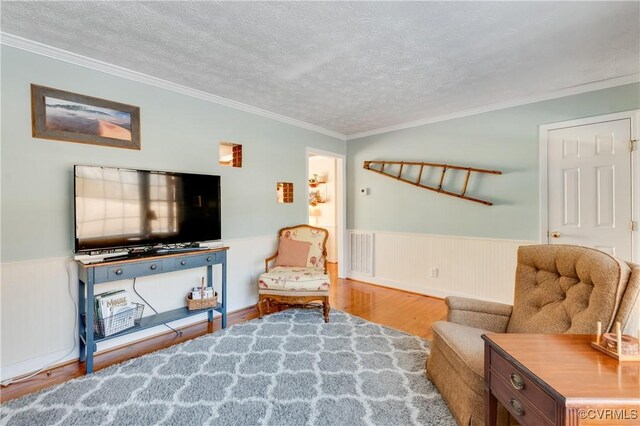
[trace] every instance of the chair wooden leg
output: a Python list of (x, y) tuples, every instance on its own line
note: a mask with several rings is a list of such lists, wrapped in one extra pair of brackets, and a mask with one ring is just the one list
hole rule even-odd
[(265, 301), (267, 313), (271, 313), (271, 302), (269, 298), (266, 298)]
[(264, 300), (262, 295), (259, 295), (259, 300), (257, 304), (258, 314), (258, 318), (262, 318), (263, 314), (262, 305)]
[(326, 296), (323, 300), (323, 305), (324, 317), (325, 323), (328, 323), (329, 321), (329, 315), (330, 309), (329, 298), (327, 297)]

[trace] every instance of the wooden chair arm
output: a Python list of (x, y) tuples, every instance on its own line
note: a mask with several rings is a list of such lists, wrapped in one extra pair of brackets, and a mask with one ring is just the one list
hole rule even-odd
[(324, 264), (324, 274), (328, 274), (327, 263), (328, 263), (327, 258), (327, 250), (325, 249), (323, 250)]
[(269, 262), (277, 258), (278, 253), (276, 252), (275, 254), (265, 259), (265, 272), (269, 272)]

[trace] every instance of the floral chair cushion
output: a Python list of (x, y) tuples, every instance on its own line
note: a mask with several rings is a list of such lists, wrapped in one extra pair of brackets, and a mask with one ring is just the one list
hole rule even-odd
[(328, 291), (330, 286), (330, 280), (329, 275), (325, 274), (323, 268), (318, 268), (308, 267), (304, 268), (300, 267), (281, 267), (277, 266), (260, 275), (258, 282), (260, 290), (268, 289), (270, 290), (315, 291)]
[(311, 243), (307, 263), (307, 267), (324, 268), (326, 260), (323, 255), (325, 239), (327, 235), (327, 231), (323, 229), (316, 229), (304, 226), (302, 226), (284, 230), (281, 235), (285, 238), (301, 241), (306, 241)]

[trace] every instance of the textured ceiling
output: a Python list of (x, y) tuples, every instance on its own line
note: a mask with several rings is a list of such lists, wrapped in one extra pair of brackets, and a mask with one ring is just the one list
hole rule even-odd
[(640, 65), (640, 2), (356, 2), (352, 3), (312, 2), (2, 2), (2, 7), (2, 31), (263, 109), (348, 135), (520, 98), (539, 95), (587, 83), (638, 73)]

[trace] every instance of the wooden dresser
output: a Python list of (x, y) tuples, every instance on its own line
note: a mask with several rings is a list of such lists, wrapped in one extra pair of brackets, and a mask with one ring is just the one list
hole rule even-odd
[(487, 425), (496, 425), (497, 403), (501, 403), (521, 425), (576, 425), (581, 424), (640, 425), (640, 362), (620, 362), (590, 347), (594, 336), (588, 335), (488, 334), (482, 336), (485, 341), (485, 414)]

